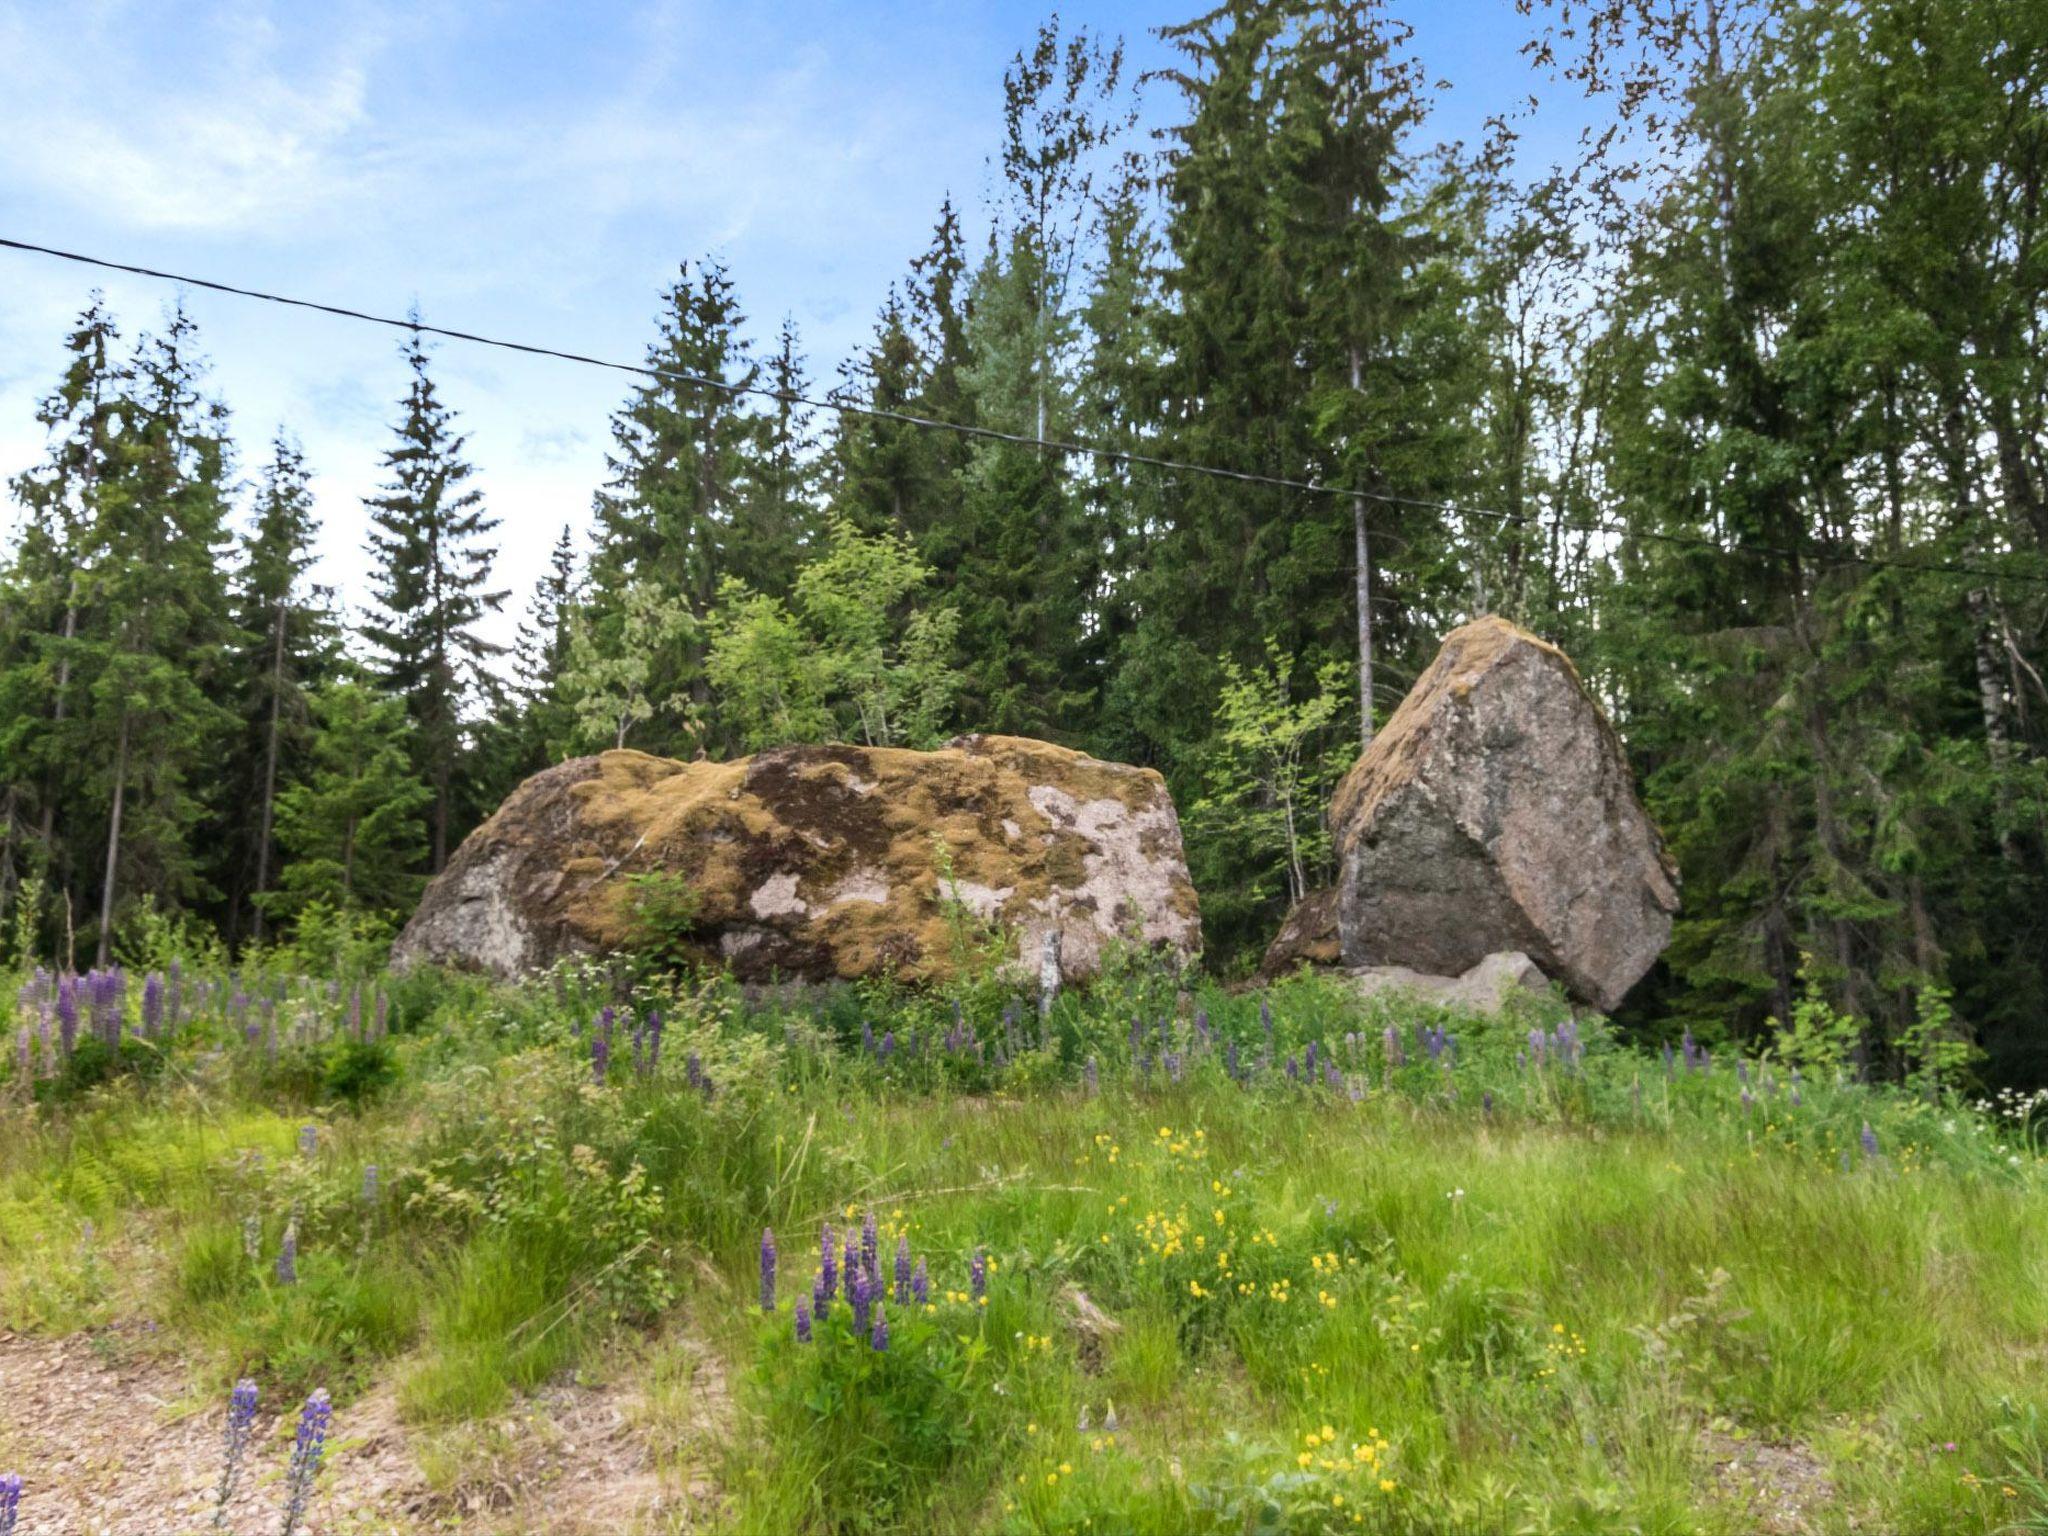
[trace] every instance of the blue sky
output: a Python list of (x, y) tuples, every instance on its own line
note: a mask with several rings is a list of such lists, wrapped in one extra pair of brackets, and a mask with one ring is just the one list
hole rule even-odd
[[(630, 360), (643, 353), (657, 297), (681, 260), (710, 252), (727, 262), (760, 336), (793, 314), (819, 380), (861, 342), (888, 287), (924, 245), (944, 194), (972, 210), (990, 188), (1005, 61), (1031, 39), (1042, 9), (1022, 3), (667, 3), (573, 7), (532, 4), (34, 4), (0, 3), (0, 234), (391, 314), (416, 301), (431, 322)], [(393, 335), (366, 327), (196, 291), (187, 298), (249, 462), (280, 423), (303, 439), (325, 523), (321, 575), (353, 603), (363, 596), (362, 509), (404, 380)], [(618, 375), (447, 344), (436, 368), (446, 397), (460, 410), (491, 509), (503, 520), (499, 583), (516, 593), (497, 632), (505, 638), (560, 526), (584, 522), (624, 380)], [(169, 289), (0, 250), (0, 476), (32, 464), (43, 445), (31, 412), (60, 367), (59, 337), (97, 282), (130, 332), (156, 324)], [(1517, 54), (1528, 27), (1509, 0), (1437, 0), (1405, 7), (1432, 76), (1444, 80), (1437, 135), (1475, 138), (1485, 115), (1537, 86)], [(1134, 1), (1067, 7), (1065, 22), (1123, 34), (1141, 69), (1166, 59), (1150, 30), (1198, 7)], [(1569, 104), (1531, 148), (1540, 157), (1572, 131)]]

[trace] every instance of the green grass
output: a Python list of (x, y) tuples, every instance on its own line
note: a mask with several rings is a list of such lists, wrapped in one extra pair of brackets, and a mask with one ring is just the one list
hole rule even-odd
[[(1675, 1074), (1590, 1029), (1582, 1064), (1524, 1063), (1528, 1029), (1556, 1023), (1556, 1010), (1496, 1023), (1408, 1015), (1306, 978), (1270, 989), (1271, 1047), (1254, 996), (1175, 993), (1139, 968), (1059, 1003), (1041, 1048), (1034, 1019), (1006, 1040), (1003, 989), (987, 982), (957, 999), (986, 1052), (943, 1049), (956, 1000), (864, 990), (803, 1007), (750, 1008), (721, 984), (651, 996), (669, 1020), (659, 1070), (637, 1073), (623, 1032), (601, 1086), (588, 1053), (599, 979), (566, 977), (515, 990), (406, 980), (388, 1080), (327, 1103), (338, 1055), (318, 1024), (273, 1055), (212, 1018), (190, 1023), (159, 1065), (51, 1103), (0, 1089), (0, 1309), (13, 1324), (58, 1333), (142, 1316), (157, 1321), (207, 1392), (247, 1373), (289, 1393), (327, 1384), (341, 1401), (388, 1376), (422, 1434), (452, 1432), (620, 1343), (691, 1333), (723, 1360), (734, 1422), (717, 1435), (722, 1516), (734, 1531), (1749, 1531), (1756, 1523), (1708, 1448), (1779, 1446), (1823, 1490), (1811, 1530), (2048, 1530), (2048, 1201), (2032, 1144), (1961, 1107), (1805, 1074), (1760, 1061)], [(889, 1349), (851, 1331), (844, 1300), (799, 1344), (792, 1309), (816, 1273), (820, 1224), (852, 1229), (872, 1210), (887, 1271), (899, 1236), (930, 1266), (932, 1309), (887, 1303)], [(655, 1362), (645, 1433), (680, 1457), (694, 1365)], [(1306, 1087), (1272, 1064), (1241, 1086), (1224, 1067), (1294, 1056), (1309, 1039), (1343, 1066), (1342, 1085)], [(777, 1311), (758, 1306), (761, 1229), (780, 1240)], [(985, 1305), (961, 1300), (977, 1249), (992, 1260)], [(1459, 1044), (1432, 1062), (1414, 1029), (1447, 1022)], [(275, 1271), (287, 1223), (301, 1243), (294, 1283)], [(886, 1060), (861, 1046), (861, 1023), (897, 1044)]]

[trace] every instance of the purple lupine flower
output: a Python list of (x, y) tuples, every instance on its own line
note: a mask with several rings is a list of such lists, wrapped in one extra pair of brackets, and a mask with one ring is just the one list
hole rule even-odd
[(852, 1326), (857, 1334), (868, 1330), (870, 1319), (870, 1309), (874, 1300), (874, 1293), (867, 1276), (855, 1270), (847, 1276), (847, 1296), (852, 1312)]
[(910, 1249), (907, 1235), (900, 1235), (896, 1251), (894, 1268), (895, 1288), (895, 1298), (899, 1306), (908, 1306), (910, 1299), (910, 1284), (912, 1268)]
[(889, 1345), (889, 1335), (886, 1315), (882, 1305), (878, 1304), (875, 1310), (874, 1322), (870, 1338), (871, 1347), (877, 1352), (886, 1352)]
[(854, 1299), (854, 1288), (862, 1276), (861, 1256), (854, 1233), (849, 1232), (846, 1237), (841, 1264), (841, 1290), (850, 1304)]
[(1304, 1050), (1303, 1059), (1304, 1074), (1312, 1079), (1315, 1075), (1317, 1070), (1318, 1042), (1312, 1039), (1307, 1044)]
[(1177, 1084), (1182, 1078), (1182, 1058), (1179, 1052), (1167, 1051), (1164, 1055), (1164, 1061), (1169, 1079)]
[(1878, 1158), (1880, 1149), (1877, 1136), (1867, 1119), (1863, 1124), (1859, 1139), (1864, 1154), (1867, 1159)]
[(1299, 1067), (1296, 1059), (1291, 1053), (1285, 1060), (1285, 1072), (1290, 1081), (1299, 1081)]
[(238, 1380), (232, 1391), (225, 1425), (223, 1468), (217, 1489), (215, 1527), (219, 1528), (224, 1522), (227, 1508), (239, 1479), (243, 1460), (249, 1443), (258, 1400), (258, 1388), (251, 1379)]
[(141, 1007), (141, 1018), (144, 1034), (152, 1040), (158, 1036), (163, 1021), (164, 981), (160, 974), (152, 971), (146, 976)]
[(647, 1016), (645, 1025), (648, 1053), (647, 1065), (650, 1074), (658, 1070), (661, 1044), (664, 1025), (663, 1015), (657, 1010), (650, 1010)]
[(877, 1053), (878, 1059), (886, 1061), (892, 1056), (898, 1046), (894, 1030), (889, 1028), (883, 1035), (877, 1047)]
[(1332, 1089), (1337, 1089), (1343, 1087), (1343, 1079), (1340, 1070), (1334, 1061), (1326, 1059), (1323, 1067), (1326, 1086)]
[(1681, 1047), (1684, 1064), (1689, 1072), (1697, 1069), (1699, 1058), (1702, 1054), (1691, 1032), (1689, 1026), (1682, 1034)]
[(763, 1312), (771, 1312), (775, 1309), (776, 1293), (777, 1251), (772, 1229), (764, 1227), (760, 1245), (760, 1299)]
[(1743, 1086), (1740, 1091), (1739, 1099), (1741, 1109), (1747, 1114), (1753, 1107), (1753, 1099), (1748, 1086)]
[(970, 1266), (970, 1298), (979, 1304), (986, 1295), (987, 1281), (987, 1262), (984, 1250), (978, 1246), (974, 1252)]
[(601, 1087), (606, 1083), (611, 1046), (608, 1033), (594, 1030), (590, 1042), (590, 1050), (594, 1082)]
[(812, 1338), (812, 1317), (809, 1304), (803, 1299), (799, 1297), (794, 1306), (794, 1330), (796, 1341), (801, 1344), (811, 1343)]
[(879, 1274), (879, 1234), (877, 1217), (871, 1208), (865, 1215), (861, 1232), (860, 1247), (863, 1270), (871, 1277)]
[(910, 1281), (911, 1299), (919, 1306), (929, 1305), (929, 1281), (925, 1261), (921, 1256), (916, 1262)]
[(696, 1051), (687, 1052), (685, 1074), (687, 1083), (693, 1088), (702, 1089), (706, 1088), (709, 1080), (704, 1074), (700, 1056)]
[(288, 1222), (284, 1232), (275, 1266), (276, 1278), (280, 1284), (291, 1285), (297, 1282), (296, 1262), (298, 1246), (296, 1222)]
[(325, 1452), (325, 1441), (332, 1417), (332, 1407), (325, 1389), (316, 1389), (303, 1406), (287, 1475), (287, 1505), (280, 1536), (293, 1536), (305, 1514)]
[(1405, 1066), (1405, 1053), (1397, 1031), (1390, 1025), (1383, 1030), (1383, 1046), (1386, 1063), (1390, 1068)]
[(863, 1019), (860, 1026), (862, 1048), (864, 1052), (871, 1055), (875, 1053), (877, 1043), (871, 1025), (867, 1020)]
[(837, 1257), (834, 1244), (834, 1233), (831, 1224), (827, 1223), (822, 1226), (820, 1244), (821, 1260), (818, 1281), (822, 1295), (828, 1298), (834, 1294), (837, 1288), (836, 1269)]
[(9, 1472), (0, 1475), (0, 1536), (13, 1536), (19, 1517), (19, 1507), (23, 1489), (23, 1481), (18, 1473)]
[(63, 1054), (68, 1058), (74, 1052), (80, 1020), (77, 978), (67, 975), (60, 978), (57, 985), (56, 1008), (59, 1025), (59, 1039)]

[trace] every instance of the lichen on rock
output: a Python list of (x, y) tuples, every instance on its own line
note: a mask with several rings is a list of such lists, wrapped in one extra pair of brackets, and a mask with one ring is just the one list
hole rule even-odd
[(911, 982), (944, 979), (956, 964), (956, 909), (1008, 936), (1021, 967), (1032, 970), (1046, 931), (1060, 931), (1063, 973), (1072, 981), (1094, 973), (1106, 944), (1121, 934), (1188, 959), (1199, 951), (1199, 909), (1185, 866), (1177, 817), (1160, 775), (1023, 738), (966, 736), (935, 752), (839, 745), (785, 747), (728, 763), (683, 763), (623, 750), (565, 762), (530, 778), (467, 840), (430, 888), (397, 945), (396, 958), (466, 965), (510, 976), (573, 954), (627, 949), (634, 941), (633, 876), (661, 871), (679, 878), (694, 896), (693, 935), (744, 980), (823, 980), (889, 974)]

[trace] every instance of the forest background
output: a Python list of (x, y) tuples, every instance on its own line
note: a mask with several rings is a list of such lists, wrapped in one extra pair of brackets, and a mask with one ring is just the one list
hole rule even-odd
[[(312, 470), (287, 427), (266, 444), (239, 441), (183, 307), (133, 333), (95, 296), (51, 349), (40, 461), (11, 482), (17, 520), (0, 575), (0, 899), (11, 959), (104, 960), (164, 939), (237, 950), (309, 929), (390, 927), (463, 836), (521, 777), (564, 755), (619, 745), (690, 758), (816, 739), (930, 745), (961, 729), (1032, 735), (1161, 769), (1181, 806), (1213, 969), (1248, 969), (1291, 900), (1331, 878), (1327, 792), (1456, 622), (1498, 612), (1562, 644), (1608, 708), (1686, 880), (1673, 946), (1622, 1017), (1643, 1034), (1763, 1043), (1778, 1029), (1847, 1031), (1880, 1076), (1933, 1036), (1977, 1049), (1989, 1083), (2048, 1083), (2048, 372), (2042, 206), (2048, 174), (2048, 11), (1976, 0), (1556, 4), (1519, 9), (1534, 79), (1603, 101), (1606, 125), (1553, 166), (1517, 155), (1537, 106), (1508, 102), (1474, 143), (1439, 143), (1429, 62), (1381, 4), (1239, 1), (1161, 33), (1174, 65), (1140, 78), (1115, 38), (1049, 20), (1005, 71), (984, 203), (935, 209), (929, 244), (882, 299), (869, 342), (817, 382), (793, 323), (758, 327), (733, 272), (693, 255), (655, 302), (646, 373), (623, 389), (588, 538), (565, 526), (534, 591), (501, 591), (490, 575), (505, 530), (482, 498), (428, 330), (399, 333), (407, 386), (364, 517), (373, 601), (348, 609), (314, 581)], [(514, 647), (490, 638), (504, 610), (522, 615)]]

